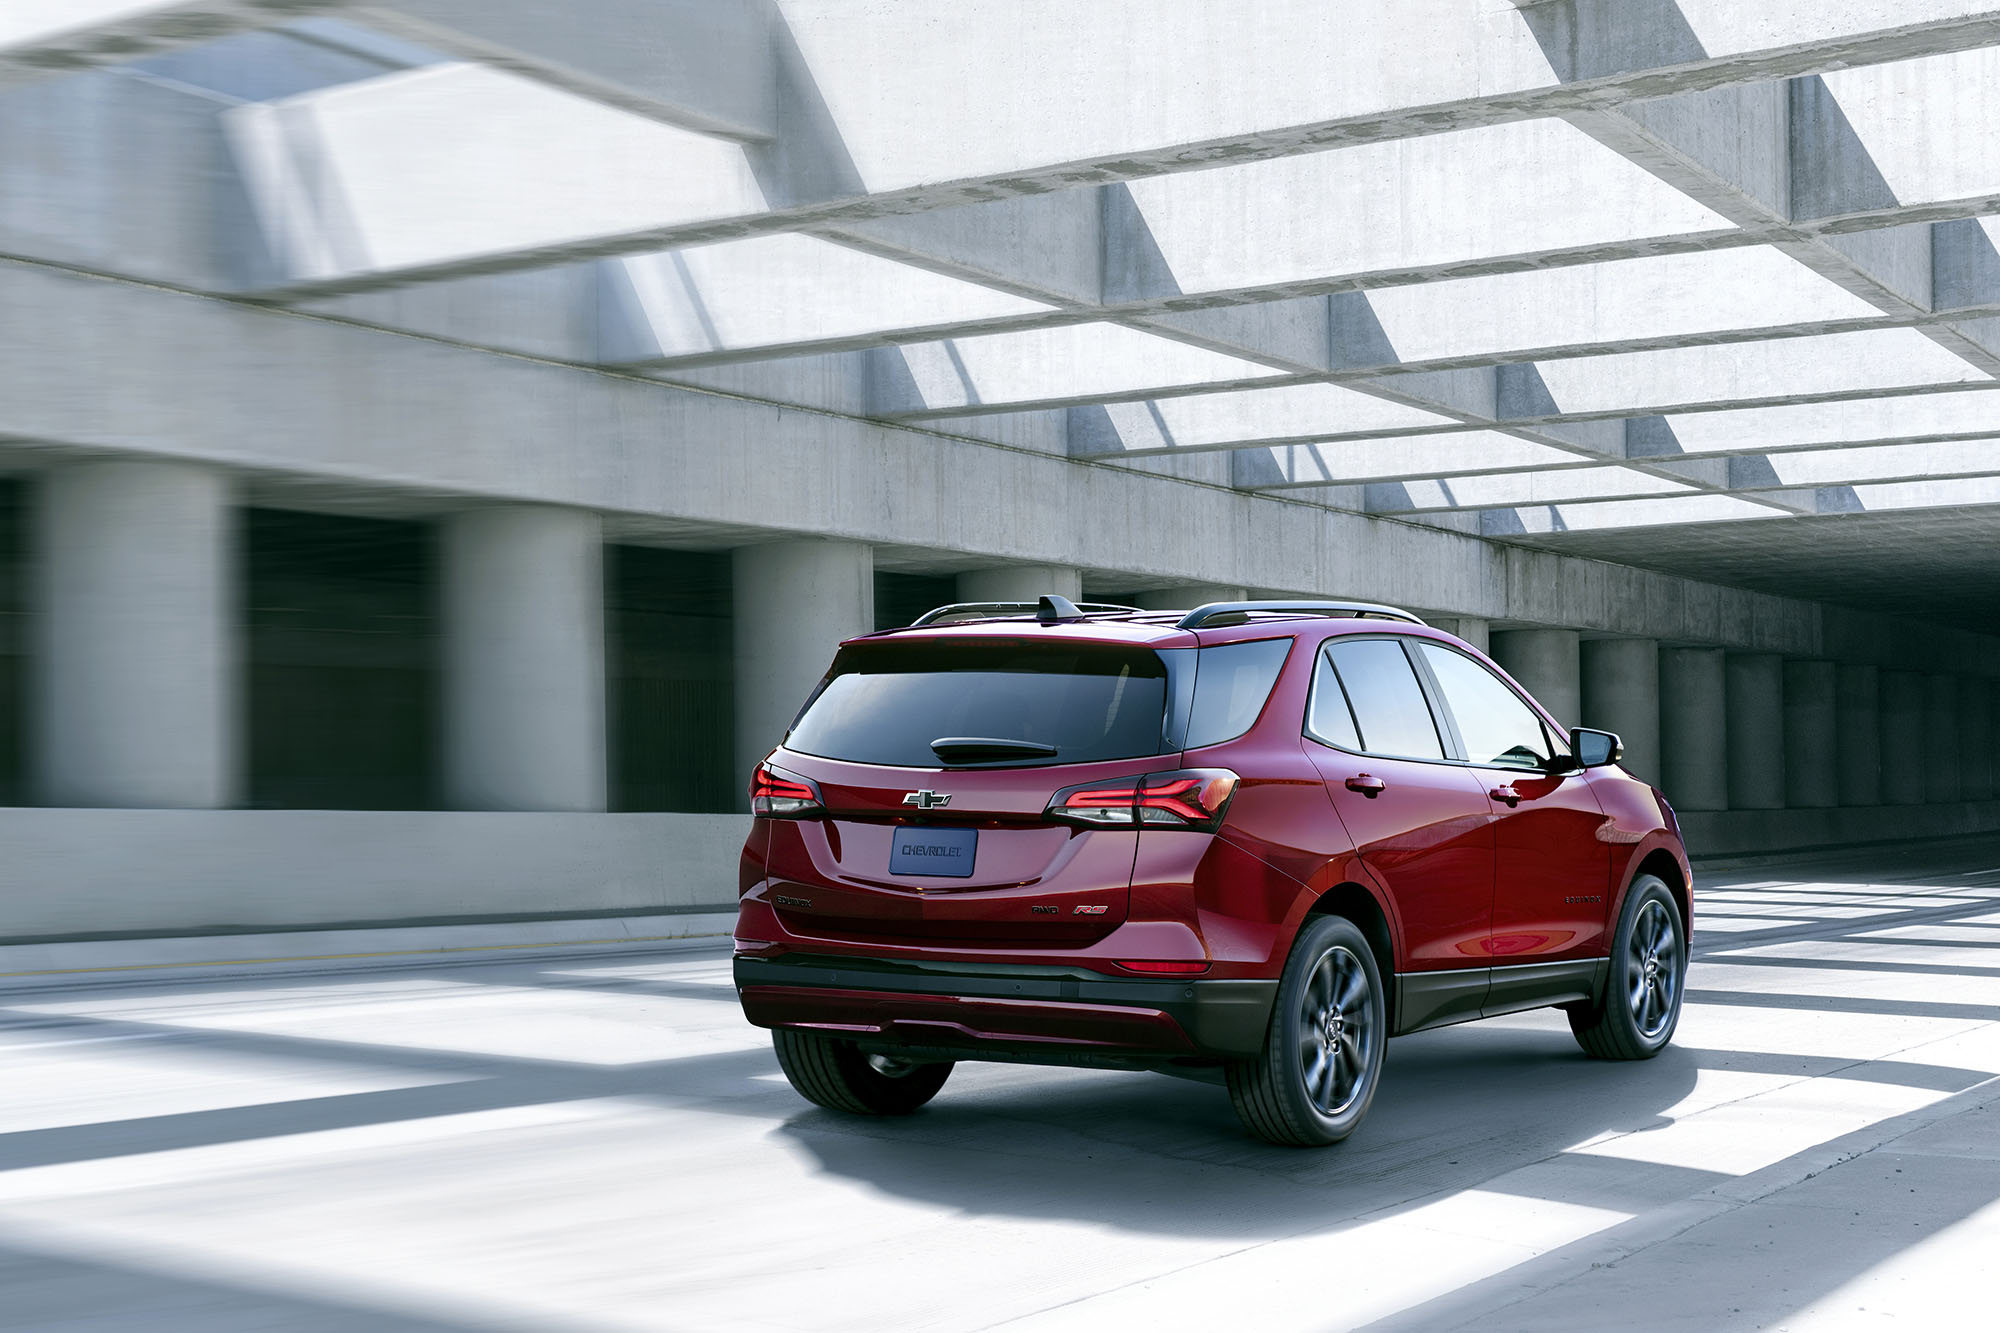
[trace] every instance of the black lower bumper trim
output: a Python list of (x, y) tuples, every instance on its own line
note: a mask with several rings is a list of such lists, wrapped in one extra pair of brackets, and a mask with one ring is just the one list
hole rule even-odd
[(1248, 1056), (1260, 1051), (1278, 985), (1277, 980), (1122, 979), (1079, 967), (1020, 964), (952, 964), (839, 956), (788, 954), (773, 958), (736, 957), (733, 976), (738, 989), (753, 986), (806, 987), (975, 999), (1026, 999), (1156, 1010), (1171, 1016), (1201, 1052), (1222, 1056)]

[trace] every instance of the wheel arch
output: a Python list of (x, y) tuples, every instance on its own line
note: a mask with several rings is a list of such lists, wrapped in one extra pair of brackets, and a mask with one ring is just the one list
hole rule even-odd
[(1396, 1015), (1396, 955), (1394, 935), (1388, 914), (1374, 893), (1364, 885), (1350, 880), (1336, 885), (1322, 893), (1311, 905), (1306, 915), (1308, 921), (1315, 916), (1340, 916), (1352, 921), (1363, 933), (1377, 962), (1388, 1004), (1389, 1031), (1395, 1031)]
[(1620, 898), (1618, 909), (1622, 913), (1624, 897), (1630, 892), (1631, 883), (1642, 875), (1653, 875), (1665, 883), (1680, 913), (1683, 931), (1691, 937), (1692, 925), (1691, 889), (1681, 861), (1671, 848), (1665, 845), (1657, 845), (1636, 860)]

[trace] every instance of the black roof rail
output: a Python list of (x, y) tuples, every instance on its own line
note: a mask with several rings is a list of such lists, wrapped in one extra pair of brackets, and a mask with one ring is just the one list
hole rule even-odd
[(1339, 601), (1242, 601), (1206, 603), (1189, 612), (1177, 622), (1177, 629), (1196, 629), (1224, 616), (1254, 613), (1385, 619), (1425, 626), (1425, 621), (1407, 611), (1380, 604)]
[(1046, 624), (1079, 620), (1095, 614), (1143, 614), (1141, 608), (1115, 604), (1087, 602), (1075, 603), (1060, 595), (1048, 594), (1033, 602), (978, 602), (947, 604), (928, 611), (911, 623), (910, 628), (1032, 615)]

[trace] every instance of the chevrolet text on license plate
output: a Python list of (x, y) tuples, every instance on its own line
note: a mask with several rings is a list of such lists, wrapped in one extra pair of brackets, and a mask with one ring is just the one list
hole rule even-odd
[(888, 869), (891, 874), (965, 878), (973, 874), (978, 830), (962, 828), (899, 827), (894, 831)]

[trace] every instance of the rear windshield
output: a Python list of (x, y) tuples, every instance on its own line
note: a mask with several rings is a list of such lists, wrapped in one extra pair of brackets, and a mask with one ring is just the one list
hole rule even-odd
[(996, 755), (979, 762), (1065, 764), (1161, 754), (1168, 692), (1168, 669), (1157, 653), (1126, 648), (982, 643), (963, 645), (874, 645), (843, 651), (827, 681), (802, 712), (786, 742), (787, 748), (815, 756), (880, 765), (935, 768), (947, 765), (931, 745), (942, 738), (988, 738), (1051, 747), (1055, 751), (1012, 758)]

